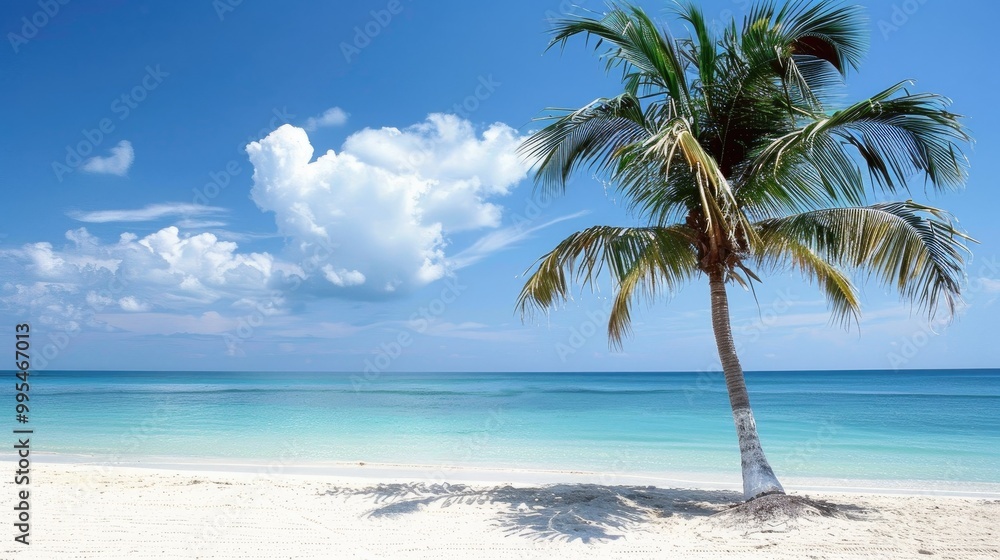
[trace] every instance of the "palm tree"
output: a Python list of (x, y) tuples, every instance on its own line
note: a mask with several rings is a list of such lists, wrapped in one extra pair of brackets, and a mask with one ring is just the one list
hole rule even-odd
[(946, 110), (950, 100), (935, 94), (909, 92), (910, 82), (901, 82), (857, 103), (834, 108), (848, 70), (857, 67), (866, 48), (866, 21), (861, 9), (825, 0), (814, 3), (795, 1), (779, 6), (770, 1), (751, 7), (740, 28), (735, 20), (718, 34), (694, 4), (679, 6), (676, 12), (692, 32), (691, 38), (675, 39), (636, 6), (611, 4), (603, 17), (571, 17), (555, 23), (550, 48), (580, 34), (597, 42), (609, 69), (621, 69), (624, 92), (574, 110), (553, 110), (546, 127), (529, 136), (520, 151), (535, 163), (537, 187), (563, 193), (568, 177), (585, 167), (615, 186), (645, 227), (594, 226), (571, 235), (540, 259), (517, 300), (522, 316), (533, 309), (546, 309), (568, 298), (571, 284), (593, 285), (605, 270), (616, 289), (608, 325), (609, 344), (617, 348), (630, 332), (630, 308), (634, 300), (670, 294), (695, 277), (706, 276), (710, 287), (712, 324), (739, 441), (745, 498), (784, 492), (761, 448), (742, 370), (733, 341), (726, 288), (730, 282), (749, 288), (764, 273), (787, 267), (798, 270), (824, 292), (834, 318), (848, 327), (859, 318), (859, 300), (850, 272), (868, 273), (928, 315), (955, 309), (964, 275), (965, 236), (946, 212), (911, 201), (871, 203), (908, 190), (908, 182), (921, 174), (936, 192), (956, 189), (964, 185), (968, 165), (959, 145), (972, 141), (956, 115)]

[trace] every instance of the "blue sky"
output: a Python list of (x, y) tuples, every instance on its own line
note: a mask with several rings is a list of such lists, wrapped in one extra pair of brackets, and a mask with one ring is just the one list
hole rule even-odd
[[(569, 2), (513, 0), (502, 4), (452, 1), (260, 2), (229, 0), (182, 2), (6, 1), (0, 9), (5, 45), (0, 49), (4, 135), (0, 179), (6, 201), (0, 232), (0, 324), (32, 323), (37, 367), (65, 369), (308, 370), (363, 371), (707, 370), (718, 367), (709, 321), (707, 284), (699, 281), (635, 314), (635, 334), (620, 352), (610, 352), (603, 331), (610, 285), (580, 293), (561, 309), (523, 322), (513, 308), (526, 268), (566, 235), (593, 224), (637, 224), (616, 205), (614, 192), (584, 173), (574, 178), (565, 197), (550, 199), (536, 194), (513, 149), (545, 107), (576, 107), (620, 89), (582, 40), (545, 54), (547, 17), (576, 8)], [(917, 181), (913, 197), (949, 209), (981, 244), (974, 246), (964, 309), (952, 325), (928, 323), (874, 282), (864, 284), (864, 320), (850, 333), (832, 325), (817, 289), (792, 274), (766, 278), (755, 299), (738, 288), (731, 289), (732, 319), (744, 366), (748, 370), (865, 368), (996, 367), (1000, 352), (994, 338), (1000, 281), (1000, 225), (995, 217), (994, 179), (998, 174), (996, 79), (986, 62), (1000, 9), (992, 2), (963, 2), (963, 11), (938, 0), (866, 2), (872, 36), (867, 62), (847, 82), (851, 97), (864, 97), (906, 78), (918, 80), (915, 89), (948, 95), (976, 138), (965, 192), (926, 197)], [(707, 16), (721, 22), (746, 12), (745, 0), (703, 1)], [(663, 2), (640, 2), (678, 36), (686, 33)], [(602, 2), (579, 0), (582, 9), (602, 9)]]

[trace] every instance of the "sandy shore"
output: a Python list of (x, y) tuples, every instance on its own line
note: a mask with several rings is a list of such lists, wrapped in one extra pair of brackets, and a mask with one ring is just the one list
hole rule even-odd
[[(532, 484), (512, 474), (508, 484), (491, 472), (482, 481), (435, 484), (381, 474), (373, 477), (209, 470), (115, 467), (97, 465), (38, 463), (32, 465), (30, 547), (14, 542), (13, 513), (8, 505), (7, 537), (0, 549), (0, 558), (78, 559), (227, 558), (467, 558), (484, 559), (711, 558), (791, 559), (906, 558), (979, 559), (1000, 558), (1000, 500), (984, 495), (966, 497), (835, 492), (792, 492), (838, 505), (838, 517), (818, 517), (751, 529), (733, 526), (719, 513), (741, 498), (735, 491), (717, 488), (687, 489), (616, 482), (612, 485), (569, 481)], [(11, 479), (4, 485), (11, 504), (16, 490)], [(476, 479), (474, 471), (458, 478)]]

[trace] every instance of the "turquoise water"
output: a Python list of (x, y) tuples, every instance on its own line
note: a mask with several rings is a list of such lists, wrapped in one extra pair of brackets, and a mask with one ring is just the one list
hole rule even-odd
[[(723, 381), (719, 373), (422, 373), (384, 374), (371, 380), (340, 373), (44, 372), (31, 375), (31, 427), (35, 429), (32, 451), (90, 455), (100, 460), (124, 460), (155, 456), (228, 460), (287, 460), (304, 463), (337, 461), (579, 470), (604, 473), (739, 473), (739, 456)], [(778, 475), (806, 477), (1000, 482), (1000, 370), (900, 371), (748, 372), (747, 379), (764, 447)]]

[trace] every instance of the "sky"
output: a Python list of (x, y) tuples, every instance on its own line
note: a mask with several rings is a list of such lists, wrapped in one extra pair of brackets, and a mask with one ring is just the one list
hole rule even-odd
[[(620, 82), (582, 40), (545, 52), (552, 17), (605, 8), (601, 1), (512, 0), (502, 3), (405, 0), (340, 2), (205, 0), (183, 2), (19, 0), (0, 5), (0, 94), (2, 135), (0, 178), (5, 200), (0, 232), (0, 328), (31, 324), (35, 369), (301, 371), (401, 372), (406, 371), (705, 371), (718, 369), (704, 277), (663, 299), (636, 306), (633, 335), (619, 352), (610, 349), (605, 334), (610, 283), (575, 291), (573, 299), (557, 309), (523, 318), (514, 310), (526, 269), (567, 235), (595, 224), (640, 225), (641, 219), (622, 210), (613, 187), (584, 172), (573, 177), (563, 197), (538, 193), (516, 148), (548, 107), (576, 107), (620, 92)], [(860, 325), (848, 331), (830, 323), (827, 307), (816, 287), (792, 273), (767, 276), (754, 295), (731, 286), (730, 302), (737, 347), (746, 370), (967, 368), (1000, 366), (995, 330), (1000, 290), (1000, 224), (995, 216), (1000, 130), (995, 103), (997, 79), (988, 60), (1000, 7), (988, 1), (866, 1), (871, 47), (861, 70), (848, 75), (847, 97), (864, 98), (907, 78), (917, 81), (913, 89), (948, 95), (977, 142), (967, 149), (971, 174), (964, 192), (934, 195), (914, 181), (913, 198), (950, 210), (974, 238), (963, 305), (954, 321), (927, 320), (877, 283), (860, 278), (864, 312)], [(707, 18), (719, 24), (747, 13), (748, 0), (702, 1)], [(676, 36), (688, 35), (666, 1), (638, 3)]]

